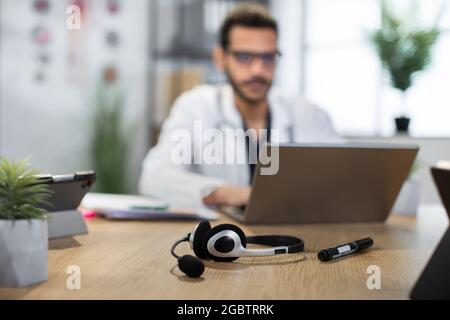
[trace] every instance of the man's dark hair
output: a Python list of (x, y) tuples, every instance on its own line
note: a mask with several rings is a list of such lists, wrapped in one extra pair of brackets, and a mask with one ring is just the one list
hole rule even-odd
[(224, 50), (228, 49), (230, 42), (230, 34), (233, 28), (237, 26), (256, 28), (268, 28), (273, 30), (278, 36), (278, 26), (276, 21), (264, 6), (254, 3), (245, 3), (237, 6), (228, 13), (220, 29), (220, 44)]

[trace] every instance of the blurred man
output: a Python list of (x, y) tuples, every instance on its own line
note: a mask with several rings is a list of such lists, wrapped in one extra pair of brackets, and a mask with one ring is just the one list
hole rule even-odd
[[(176, 206), (187, 207), (197, 206), (198, 204), (241, 206), (248, 204), (251, 190), (250, 186), (255, 172), (255, 162), (207, 161), (206, 150), (215, 150), (208, 155), (227, 157), (237, 147), (237, 159), (244, 154), (247, 161), (253, 146), (259, 147), (264, 142), (280, 143), (293, 142), (334, 142), (339, 140), (326, 113), (300, 97), (286, 95), (272, 87), (277, 61), (281, 55), (277, 46), (278, 32), (277, 23), (264, 7), (246, 4), (238, 6), (228, 14), (220, 30), (220, 45), (214, 49), (213, 56), (217, 67), (225, 73), (229, 83), (221, 86), (204, 85), (183, 94), (175, 103), (170, 114), (163, 127), (159, 142), (149, 153), (144, 162), (139, 188), (141, 193), (163, 199)], [(250, 134), (243, 140), (229, 135), (230, 130), (243, 130), (256, 133)], [(184, 159), (190, 161), (180, 161), (179, 157), (180, 150), (184, 152)]]

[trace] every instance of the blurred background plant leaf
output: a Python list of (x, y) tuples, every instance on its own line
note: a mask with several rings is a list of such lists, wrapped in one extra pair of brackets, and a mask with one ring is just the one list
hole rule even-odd
[(388, 73), (393, 87), (405, 92), (413, 85), (413, 78), (416, 73), (424, 70), (430, 65), (432, 58), (432, 50), (440, 35), (440, 31), (437, 28), (439, 17), (433, 27), (426, 28), (418, 25), (416, 12), (417, 8), (413, 4), (409, 14), (409, 18), (400, 18), (396, 16), (388, 6), (386, 1), (381, 1), (382, 13), (382, 22), (381, 27), (369, 36), (376, 50), (384, 68)]
[(125, 131), (123, 127), (124, 117), (124, 100), (119, 90), (107, 82), (99, 84), (96, 94), (96, 100), (93, 121), (92, 152), (92, 159), (98, 179), (94, 187), (94, 191), (103, 193), (120, 194), (127, 193), (129, 189), (127, 174), (129, 145), (125, 136)]

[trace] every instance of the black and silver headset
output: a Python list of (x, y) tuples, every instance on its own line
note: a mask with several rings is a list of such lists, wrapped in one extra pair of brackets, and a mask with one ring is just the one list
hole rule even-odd
[[(193, 232), (182, 239), (175, 242), (171, 250), (172, 255), (178, 260), (178, 268), (188, 276), (193, 278), (200, 277), (204, 270), (204, 263), (199, 259), (209, 259), (218, 262), (231, 262), (241, 257), (256, 257), (269, 256), (281, 254), (290, 254), (304, 252), (304, 241), (296, 237), (277, 235), (246, 236), (240, 228), (231, 224), (222, 224), (212, 228), (208, 221), (204, 221), (197, 225)], [(180, 257), (175, 252), (176, 247), (183, 242), (189, 242), (191, 248), (197, 256), (187, 255)], [(267, 246), (271, 248), (257, 249), (247, 249), (247, 244), (253, 244)]]

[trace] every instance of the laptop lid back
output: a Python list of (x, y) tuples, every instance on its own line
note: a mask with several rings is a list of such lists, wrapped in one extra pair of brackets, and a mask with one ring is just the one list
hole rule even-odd
[(261, 175), (261, 165), (257, 170), (250, 201), (245, 214), (245, 222), (259, 224), (310, 223), (380, 222), (385, 220), (389, 214), (403, 184), (409, 173), (418, 151), (418, 146), (339, 144), (313, 145), (279, 145), (279, 171), (274, 175)]

